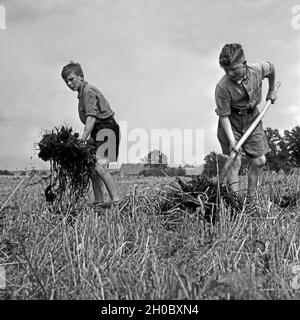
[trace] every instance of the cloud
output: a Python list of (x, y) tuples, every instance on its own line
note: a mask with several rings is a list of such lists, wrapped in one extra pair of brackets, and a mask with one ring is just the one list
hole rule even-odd
[[(64, 123), (70, 124), (78, 131), (82, 130), (82, 125), (78, 119), (76, 95), (66, 88), (60, 76), (61, 68), (72, 59), (81, 63), (88, 81), (100, 88), (116, 113), (117, 120), (127, 120), (129, 128), (143, 128), (148, 130), (152, 128), (197, 128), (205, 130), (205, 153), (219, 147), (214, 130), (218, 120), (215, 114), (214, 89), (223, 72), (218, 65), (218, 55), (225, 42), (241, 42), (244, 46), (248, 60), (269, 60), (275, 63), (277, 76), (282, 82), (278, 101), (267, 114), (264, 123), (274, 128), (287, 127), (294, 121), (296, 113), (287, 115), (285, 106), (299, 106), (299, 33), (290, 27), (291, 2), (273, 1), (242, 1), (154, 0), (117, 0), (113, 1), (89, 0), (74, 3), (69, 0), (44, 0), (39, 2), (35, 0), (11, 0), (5, 4), (7, 11), (7, 29), (1, 33), (1, 46), (0, 57), (2, 65), (0, 80), (1, 93), (0, 130), (0, 141), (8, 156), (17, 158), (4, 162), (14, 167), (20, 157), (24, 156), (24, 162), (32, 152), (32, 143), (37, 140), (42, 131)], [(264, 81), (264, 93), (268, 86)]]
[(287, 114), (292, 115), (299, 115), (300, 117), (300, 107), (296, 105), (291, 105), (287, 107), (285, 111)]
[(7, 17), (10, 24), (17, 23), (15, 24), (33, 23), (37, 23), (41, 20), (51, 17), (58, 16), (74, 15), (79, 10), (84, 7), (90, 6), (95, 2), (93, 1), (85, 0), (84, 4), (82, 3), (79, 5), (74, 4), (74, 1), (70, 0), (45, 0), (41, 1), (31, 0), (10, 0), (8, 3), (4, 3), (7, 9)]

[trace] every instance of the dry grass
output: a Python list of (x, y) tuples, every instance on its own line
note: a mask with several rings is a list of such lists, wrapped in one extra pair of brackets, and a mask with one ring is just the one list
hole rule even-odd
[[(103, 215), (97, 215), (87, 204), (90, 199), (83, 199), (72, 212), (57, 213), (51, 212), (45, 201), (43, 193), (44, 185), (38, 181), (26, 181), (1, 213), (0, 226), (0, 264), (6, 267), (7, 285), (6, 290), (0, 290), (1, 298), (12, 299), (297, 299), (297, 279), (293, 267), (299, 264), (300, 239), (299, 204), (282, 209), (271, 201), (276, 196), (282, 196), (283, 185), (290, 190), (297, 187), (297, 179), (290, 177), (281, 179), (269, 175), (265, 177), (259, 195), (261, 210), (261, 218), (251, 218), (242, 210), (235, 221), (230, 221), (230, 209), (221, 209), (220, 220), (214, 225), (200, 218), (197, 212), (174, 211), (166, 215), (160, 212), (160, 190), (174, 180), (169, 179), (150, 178), (122, 180), (118, 179), (118, 185), (124, 199), (119, 209), (102, 211)], [(0, 185), (3, 204), (19, 181), (15, 178), (2, 178)]]

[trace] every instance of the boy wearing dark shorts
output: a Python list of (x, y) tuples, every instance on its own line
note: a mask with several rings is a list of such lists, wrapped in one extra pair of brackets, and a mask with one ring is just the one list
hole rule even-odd
[[(119, 127), (114, 118), (114, 113), (109, 104), (99, 89), (91, 85), (84, 80), (84, 75), (80, 64), (71, 61), (70, 63), (63, 67), (61, 75), (68, 87), (73, 91), (78, 91), (78, 111), (80, 120), (84, 125), (84, 129), (81, 138), (82, 143), (91, 142), (95, 144), (96, 150), (96, 157), (97, 159), (92, 179), (92, 183), (95, 200), (95, 204), (106, 207), (118, 202), (119, 198), (118, 192), (113, 178), (107, 170), (110, 161), (117, 161), (119, 146), (120, 134)], [(111, 198), (110, 202), (104, 202), (104, 186), (106, 187)]]
[[(266, 99), (270, 99), (273, 104), (277, 96), (274, 91), (275, 77), (275, 72), (274, 65), (269, 62), (259, 61), (252, 63), (247, 63), (241, 44), (226, 44), (222, 49), (219, 58), (219, 64), (224, 70), (225, 74), (218, 83), (215, 90), (216, 112), (219, 117), (218, 130), (217, 134), (222, 150), (225, 155), (229, 155), (231, 151), (239, 152), (235, 147), (237, 143), (249, 127), (259, 113), (257, 106), (261, 102), (262, 96), (262, 80), (267, 77), (269, 86)], [(262, 173), (266, 160), (265, 154), (269, 152), (269, 147), (261, 121), (244, 144), (242, 148), (251, 164), (248, 173), (248, 198), (252, 199), (256, 194), (259, 178)], [(241, 164), (241, 156), (238, 154), (227, 174), (227, 182), (231, 187), (233, 191), (238, 191), (239, 187), (238, 185), (239, 179), (238, 175)]]

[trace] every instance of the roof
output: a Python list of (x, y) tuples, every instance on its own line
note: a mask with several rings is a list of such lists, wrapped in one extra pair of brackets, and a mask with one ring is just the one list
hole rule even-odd
[(204, 167), (202, 164), (201, 166), (189, 167), (183, 168), (185, 172), (186, 175), (198, 175), (202, 174)]
[(142, 163), (139, 163), (135, 164), (122, 164), (121, 167), (121, 173), (125, 174), (126, 175), (138, 175), (145, 167), (146, 166)]

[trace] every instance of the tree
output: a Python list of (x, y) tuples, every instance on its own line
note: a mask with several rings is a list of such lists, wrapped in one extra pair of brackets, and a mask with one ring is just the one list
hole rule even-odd
[[(227, 157), (221, 154), (218, 154), (214, 151), (213, 151), (204, 157), (204, 163), (205, 161), (203, 173), (204, 174), (209, 177), (212, 177), (217, 175), (222, 169), (227, 159)], [(217, 165), (218, 162), (218, 167)]]
[[(222, 154), (218, 154), (214, 151), (211, 152), (211, 153), (207, 155), (204, 159), (205, 165), (204, 163), (204, 168), (203, 172), (206, 176), (211, 177), (215, 176), (219, 173), (220, 175), (221, 170), (222, 170), (227, 159), (227, 156), (226, 156)], [(244, 174), (246, 170), (248, 167), (248, 162), (245, 156), (242, 153), (241, 158), (241, 166), (239, 172), (240, 175)], [(218, 162), (218, 167), (217, 165)]]
[[(281, 136), (278, 129), (266, 128), (265, 133), (269, 144), (270, 152), (266, 154), (267, 164), (267, 169), (277, 171), (282, 170), (287, 173), (294, 167), (300, 167), (300, 126), (296, 126), (290, 131), (285, 129), (283, 137)], [(213, 151), (204, 158), (205, 164), (203, 173), (210, 177), (215, 175), (222, 170), (224, 164), (226, 160), (225, 156), (221, 154), (217, 154)], [(241, 157), (242, 162), (239, 174), (243, 174), (248, 166), (248, 162), (245, 156)], [(217, 171), (217, 159), (219, 164)]]
[(285, 130), (284, 137), (282, 137), (277, 129), (273, 129), (269, 127), (265, 130), (267, 139), (269, 144), (270, 152), (266, 155), (267, 163), (267, 167), (271, 170), (278, 171), (281, 169), (286, 172), (290, 170), (292, 166), (290, 159), (290, 154), (287, 137), (289, 133)]
[(268, 141), (270, 149), (269, 155), (271, 157), (269, 158), (276, 157), (278, 153), (278, 145), (282, 138), (279, 133), (278, 129), (273, 129), (269, 127), (265, 130), (266, 137)]
[(292, 165), (299, 167), (300, 167), (300, 126), (295, 126), (291, 131), (285, 130), (284, 133), (285, 137), (287, 141), (288, 149), (290, 156), (290, 158)]
[(15, 175), (7, 170), (1, 170), (0, 168), (0, 175), (11, 175), (9, 176), (13, 175)]

